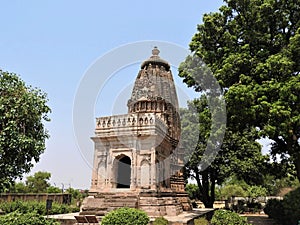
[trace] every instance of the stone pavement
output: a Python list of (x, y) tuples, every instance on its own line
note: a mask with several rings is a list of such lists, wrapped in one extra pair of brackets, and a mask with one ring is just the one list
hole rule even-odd
[[(191, 221), (193, 221), (193, 219), (199, 218), (199, 217), (204, 215), (207, 213), (214, 211), (214, 209), (211, 209), (208, 208), (204, 209), (194, 209), (191, 211), (185, 211), (180, 214), (176, 216), (164, 216), (169, 222), (169, 224), (176, 225), (186, 225), (190, 224)], [(152, 221), (154, 221), (154, 218), (152, 218)]]
[(55, 220), (61, 223), (61, 225), (72, 225), (76, 223), (76, 220), (74, 216), (78, 216), (80, 214), (78, 213), (67, 213), (69, 214), (65, 214), (49, 215), (48, 218), (56, 219)]
[(253, 225), (279, 225), (277, 224), (276, 224), (274, 220), (269, 218), (268, 217), (267, 215), (259, 214), (243, 214), (245, 215), (241, 215), (247, 217), (248, 221), (248, 223), (252, 224)]

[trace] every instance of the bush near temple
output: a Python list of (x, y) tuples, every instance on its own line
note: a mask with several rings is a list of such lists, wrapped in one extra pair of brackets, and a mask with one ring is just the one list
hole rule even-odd
[(153, 225), (168, 225), (168, 220), (163, 217), (159, 217), (155, 219)]
[(214, 214), (211, 221), (211, 225), (249, 225), (247, 222), (247, 218), (239, 216), (238, 214), (227, 210), (219, 210), (214, 213)]
[(194, 223), (196, 224), (194, 225), (209, 225), (209, 222), (206, 218), (202, 217), (203, 218), (195, 219)]
[[(12, 202), (1, 202), (0, 204), (0, 208), (3, 212), (7, 214), (10, 213), (17, 211), (20, 213), (25, 213), (23, 214), (29, 213), (34, 211), (39, 214), (41, 215), (45, 215), (47, 214), (46, 208), (46, 204), (45, 202), (31, 201), (14, 201)], [(78, 212), (80, 208), (64, 204), (60, 204), (55, 202), (52, 203), (52, 209), (47, 213), (49, 214), (61, 214), (65, 213)]]
[(102, 220), (101, 225), (146, 225), (150, 222), (149, 218), (146, 213), (140, 210), (131, 208), (123, 207), (125, 208), (120, 208), (112, 211), (107, 214)]
[(49, 220), (35, 212), (27, 213), (23, 214), (19, 212), (15, 212), (2, 216), (0, 216), (0, 224), (7, 225), (51, 225), (58, 225), (61, 223), (56, 222), (53, 220)]
[(269, 199), (264, 209), (264, 212), (271, 218), (276, 219), (284, 217), (283, 205), (281, 200), (275, 199)]
[(266, 214), (268, 214), (270, 218), (273, 218), (283, 225), (298, 225), (298, 221), (300, 221), (300, 207), (299, 209), (300, 201), (300, 187), (284, 196), (284, 198), (282, 201), (274, 200), (270, 200), (268, 201), (264, 210)]

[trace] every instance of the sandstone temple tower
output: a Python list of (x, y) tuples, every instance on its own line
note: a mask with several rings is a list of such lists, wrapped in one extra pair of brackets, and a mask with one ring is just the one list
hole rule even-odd
[(152, 56), (141, 64), (130, 98), (127, 103), (128, 109), (128, 114), (97, 118), (96, 124), (95, 135), (92, 139), (95, 147), (94, 154), (94, 165), (90, 195), (84, 202), (81, 214), (94, 214), (99, 215), (104, 214), (112, 209), (125, 206), (139, 208), (145, 211), (151, 216), (178, 215), (183, 211), (191, 209), (187, 195), (184, 190), (184, 182), (180, 170), (183, 165), (182, 156), (183, 151), (179, 148), (180, 132), (180, 120), (178, 112), (178, 101), (175, 87), (169, 63), (159, 57), (159, 51), (156, 46), (152, 51)]

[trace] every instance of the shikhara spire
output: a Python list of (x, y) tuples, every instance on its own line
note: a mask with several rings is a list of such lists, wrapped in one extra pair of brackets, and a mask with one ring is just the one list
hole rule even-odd
[(128, 102), (128, 113), (147, 112), (154, 112), (166, 122), (168, 126), (169, 130), (169, 135), (174, 139), (178, 140), (180, 132), (180, 126), (178, 110), (178, 100), (172, 73), (170, 69), (170, 64), (165, 60), (159, 57), (160, 50), (155, 46), (152, 52), (152, 56), (141, 64), (141, 68), (137, 76), (133, 89), (131, 97)]

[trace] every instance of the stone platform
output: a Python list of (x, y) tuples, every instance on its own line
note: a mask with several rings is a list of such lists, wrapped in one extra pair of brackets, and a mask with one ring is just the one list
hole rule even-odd
[[(196, 219), (208, 213), (213, 211), (215, 209), (195, 209), (191, 211), (183, 212), (176, 216), (163, 216), (169, 221), (169, 225), (194, 225), (194, 219)], [(52, 215), (48, 217), (54, 219), (61, 223), (61, 225), (75, 225), (76, 223), (75, 216), (79, 215), (79, 213), (71, 213), (69, 214)], [(155, 219), (155, 217), (150, 217), (150, 224), (148, 225), (151, 225)], [(98, 216), (99, 221), (101, 221), (102, 216)]]
[(80, 215), (90, 215), (103, 216), (107, 213), (115, 209), (123, 207), (136, 208), (138, 207), (138, 196), (136, 193), (132, 192), (119, 192), (121, 193), (115, 192), (116, 193), (110, 192), (106, 192), (108, 193), (98, 193), (93, 196), (90, 196), (84, 199), (81, 209)]
[[(180, 214), (176, 216), (164, 216), (169, 222), (169, 224), (174, 225), (194, 225), (194, 220), (204, 215), (213, 211), (215, 210), (213, 209), (196, 209), (189, 211), (185, 211)], [(155, 218), (154, 217), (152, 221), (154, 221)]]
[(81, 209), (81, 215), (91, 215), (102, 216), (111, 211), (118, 208), (124, 207), (135, 208), (140, 209), (144, 211), (150, 216), (156, 217), (163, 216), (176, 216), (180, 214), (185, 210), (191, 210), (190, 204), (187, 196), (180, 195), (180, 198), (177, 193), (171, 192), (165, 192), (147, 191), (138, 193), (129, 191), (125, 192), (111, 192), (95, 193), (95, 195), (89, 197), (84, 200), (83, 205)]

